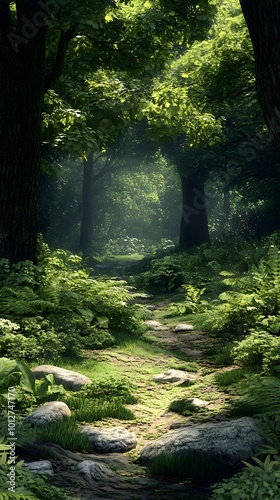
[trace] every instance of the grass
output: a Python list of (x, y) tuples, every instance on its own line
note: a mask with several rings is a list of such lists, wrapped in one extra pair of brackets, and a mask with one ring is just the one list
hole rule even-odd
[(47, 442), (54, 443), (59, 445), (63, 448), (71, 451), (90, 452), (92, 451), (92, 445), (87, 436), (81, 433), (81, 429), (77, 425), (76, 421), (71, 418), (65, 418), (60, 421), (36, 429), (37, 440)]
[(191, 399), (185, 398), (186, 399), (181, 399), (173, 401), (169, 406), (169, 411), (177, 413), (184, 416), (190, 415), (193, 413), (200, 411), (200, 408), (193, 404)]
[(210, 481), (215, 481), (229, 476), (232, 472), (232, 468), (218, 457), (217, 456), (214, 460), (212, 455), (208, 455), (205, 453), (185, 450), (177, 453), (165, 453), (151, 460), (151, 461), (148, 465), (148, 469), (151, 475), (179, 481), (194, 481), (200, 483), (204, 483)]
[(248, 375), (249, 375), (255, 372), (252, 368), (235, 368), (235, 369), (216, 374), (215, 376), (215, 380), (218, 385), (222, 387), (225, 387), (234, 384), (238, 383), (241, 379), (243, 379)]

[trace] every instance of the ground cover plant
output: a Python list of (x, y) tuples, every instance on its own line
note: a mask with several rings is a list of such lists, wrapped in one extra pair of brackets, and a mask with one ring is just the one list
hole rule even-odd
[(10, 266), (7, 260), (0, 260), (0, 355), (5, 356), (38, 360), (49, 359), (54, 359), (62, 355), (79, 355), (83, 348), (99, 348), (114, 344), (114, 332), (140, 332), (140, 323), (135, 313), (137, 306), (128, 304), (129, 294), (123, 283), (112, 279), (102, 280), (96, 280), (91, 278), (89, 270), (83, 267), (82, 258), (64, 251), (50, 252), (47, 247), (43, 245), (38, 267), (27, 261)]

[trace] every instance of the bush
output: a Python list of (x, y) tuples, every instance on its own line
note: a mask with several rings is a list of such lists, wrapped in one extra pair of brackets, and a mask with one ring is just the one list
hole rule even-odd
[(271, 351), (276, 349), (280, 352), (280, 339), (266, 332), (253, 332), (234, 347), (232, 351), (233, 357), (235, 362), (243, 366), (262, 366), (265, 358), (267, 369), (269, 366), (269, 360)]
[(272, 499), (276, 500), (279, 496), (280, 486), (280, 471), (278, 470), (267, 471), (261, 470), (252, 471), (245, 469), (245, 470), (222, 482), (214, 485), (211, 500), (222, 500), (226, 499), (237, 500), (264, 500)]
[(0, 314), (3, 318), (0, 322), (0, 330), (2, 334), (0, 342), (0, 355), (5, 356), (35, 359), (52, 359), (62, 355), (78, 355), (83, 348), (95, 349), (112, 345), (114, 341), (114, 332), (140, 332), (140, 322), (135, 313), (137, 306), (133, 306), (128, 303), (130, 296), (124, 282), (95, 280), (90, 277), (89, 271), (84, 268), (80, 257), (61, 250), (52, 253), (44, 246), (38, 266), (35, 266), (29, 261), (10, 266), (6, 259), (0, 260), (0, 275), (2, 279), (0, 286)]

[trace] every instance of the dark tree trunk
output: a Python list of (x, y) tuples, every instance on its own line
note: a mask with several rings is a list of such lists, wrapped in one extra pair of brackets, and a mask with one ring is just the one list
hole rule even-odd
[[(30, 260), (36, 263), (38, 204), (38, 193), (41, 141), (41, 110), (44, 91), (59, 77), (62, 70), (62, 64), (68, 44), (73, 36), (73, 30), (67, 30), (61, 33), (55, 58), (49, 73), (45, 75), (46, 35), (48, 16), (53, 15), (56, 7), (39, 0), (17, 0), (13, 2), (6, 0), (0, 0), (0, 168), (0, 258), (8, 258), (12, 263), (24, 260)], [(16, 9), (16, 21), (12, 23), (11, 6), (14, 2)]]
[[(38, 182), (40, 163), (40, 153), (41, 107), (43, 95), (45, 54), (45, 28), (36, 29), (36, 36), (31, 36), (18, 46), (12, 44), (9, 36), (14, 31), (9, 19), (9, 2), (4, 1), (0, 7), (8, 25), (3, 26), (4, 20), (0, 20), (1, 37), (0, 44), (1, 132), (0, 147), (1, 161), (0, 176), (0, 257), (9, 259), (12, 263), (22, 260), (30, 260), (36, 263), (38, 198)], [(33, 0), (29, 2), (23, 1), (17, 3), (18, 23), (18, 36), (22, 36), (24, 29), (21, 19), (32, 19), (39, 3)]]
[(84, 159), (83, 166), (83, 190), (81, 230), (80, 231), (80, 250), (84, 255), (88, 255), (92, 249), (93, 240), (94, 222), (94, 170), (93, 151), (91, 151), (87, 158), (88, 159)]
[[(1, 139), (0, 208), (0, 256), (14, 262), (25, 260), (36, 262), (38, 199), (38, 183), (40, 163), (40, 139), (41, 117), (42, 84), (38, 90), (39, 85), (33, 85), (28, 78), (21, 73), (17, 83), (6, 75), (2, 96), (5, 100), (3, 118), (4, 116), (4, 127)], [(26, 106), (28, 107), (28, 113), (25, 112)], [(8, 94), (4, 89), (9, 89)], [(25, 105), (21, 106), (22, 101)]]
[(279, 0), (240, 0), (241, 7), (248, 27), (254, 50), (255, 58), (257, 92), (265, 121), (273, 140), (280, 146), (280, 4)]
[(194, 175), (189, 176), (180, 176), (182, 188), (182, 208), (179, 245), (181, 249), (186, 249), (201, 245), (203, 243), (210, 243), (206, 205), (206, 199), (204, 191), (204, 183), (202, 179)]

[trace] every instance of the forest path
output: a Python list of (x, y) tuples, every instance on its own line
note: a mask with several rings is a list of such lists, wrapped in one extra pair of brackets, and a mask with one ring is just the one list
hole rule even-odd
[[(178, 320), (166, 317), (168, 302), (146, 300), (140, 299), (139, 303), (151, 305), (153, 318), (161, 324), (157, 328), (149, 327), (140, 341), (137, 337), (117, 347), (109, 348), (103, 351), (93, 351), (86, 353), (89, 365), (93, 358), (98, 370), (89, 375), (86, 361), (84, 373), (90, 376), (104, 377), (104, 369), (106, 375), (127, 378), (134, 384), (138, 402), (133, 405), (125, 405), (135, 413), (135, 420), (126, 420), (106, 419), (100, 422), (94, 422), (95, 426), (121, 426), (136, 434), (138, 443), (136, 448), (119, 457), (114, 476), (105, 481), (96, 481), (94, 486), (89, 486), (75, 471), (75, 460), (81, 460), (80, 454), (72, 454), (65, 457), (59, 456), (55, 463), (58, 485), (66, 486), (76, 481), (77, 487), (71, 488), (71, 492), (83, 500), (97, 499), (116, 500), (147, 500), (181, 500), (190, 499), (197, 500), (209, 498), (211, 491), (209, 485), (191, 485), (165, 481), (149, 476), (145, 468), (137, 462), (141, 448), (147, 443), (174, 428), (186, 423), (190, 424), (224, 419), (227, 405), (227, 396), (217, 389), (213, 377), (217, 370), (211, 366), (205, 355), (206, 348), (213, 344), (213, 339), (198, 331), (178, 332), (173, 331)], [(171, 369), (191, 373), (196, 379), (195, 384), (189, 386), (183, 383), (160, 383), (155, 381), (153, 377)], [(207, 401), (206, 407), (181, 415), (169, 410), (170, 406), (174, 401), (195, 397)], [(99, 455), (99, 460), (105, 464), (114, 464), (114, 455)], [(95, 455), (87, 455), (87, 459), (94, 459)]]

